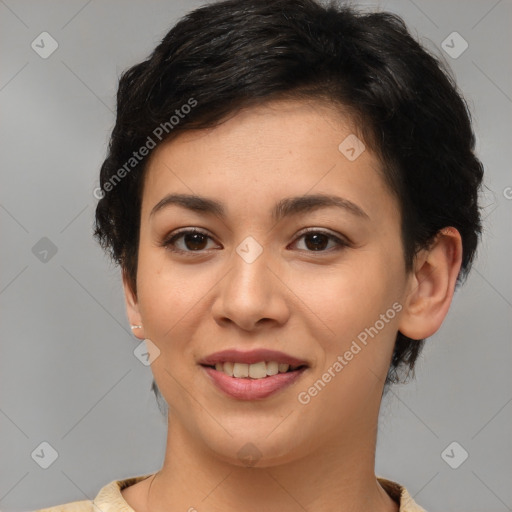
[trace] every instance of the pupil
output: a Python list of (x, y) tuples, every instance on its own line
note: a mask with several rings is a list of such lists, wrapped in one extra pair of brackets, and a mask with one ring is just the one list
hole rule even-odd
[(200, 233), (196, 233), (192, 234), (185, 234), (185, 243), (186, 247), (190, 250), (198, 250), (203, 249), (206, 245), (207, 239), (206, 241), (206, 236)]
[[(316, 234), (307, 235), (305, 239), (308, 249), (313, 250), (320, 250), (324, 249), (327, 245), (328, 241), (328, 237), (325, 235), (316, 233)], [(308, 241), (313, 242), (308, 244)]]

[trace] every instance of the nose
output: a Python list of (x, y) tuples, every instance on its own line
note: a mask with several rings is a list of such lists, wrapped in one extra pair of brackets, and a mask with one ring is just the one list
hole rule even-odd
[(275, 275), (274, 264), (264, 251), (254, 262), (248, 263), (234, 250), (229, 262), (230, 268), (224, 278), (220, 281), (218, 293), (212, 306), (212, 313), (216, 322), (221, 326), (234, 325), (246, 331), (260, 330), (263, 326), (284, 325), (288, 319), (290, 314), (289, 308), (286, 298), (286, 288)]

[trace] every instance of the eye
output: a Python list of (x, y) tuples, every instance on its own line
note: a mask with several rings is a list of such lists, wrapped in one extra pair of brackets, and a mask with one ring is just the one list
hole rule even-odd
[[(348, 247), (349, 243), (341, 238), (329, 232), (323, 231), (316, 229), (308, 229), (307, 231), (302, 233), (296, 240), (294, 244), (302, 245), (302, 247), (297, 247), (301, 250), (305, 250), (309, 252), (331, 252), (332, 249), (336, 250), (344, 247)], [(303, 239), (301, 243), (299, 242)]]
[[(163, 241), (161, 245), (172, 251), (185, 253), (200, 252), (211, 249), (218, 248), (218, 244), (215, 243), (211, 236), (206, 233), (195, 228), (193, 229), (184, 229), (172, 234)], [(299, 236), (291, 245), (297, 245), (299, 250), (303, 250), (309, 252), (327, 252), (349, 246), (349, 242), (329, 232), (310, 228)]]
[(199, 252), (214, 248), (218, 245), (214, 243), (212, 238), (205, 232), (194, 229), (185, 229), (178, 232), (165, 239), (161, 245), (175, 252)]

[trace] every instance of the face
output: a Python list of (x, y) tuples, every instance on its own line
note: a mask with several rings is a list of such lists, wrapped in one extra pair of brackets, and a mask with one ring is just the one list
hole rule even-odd
[(205, 447), (222, 459), (241, 463), (245, 450), (255, 450), (261, 465), (275, 465), (315, 451), (329, 450), (341, 444), (353, 445), (375, 430), (384, 379), (388, 369), (408, 284), (402, 248), (398, 202), (381, 177), (380, 163), (367, 148), (354, 161), (350, 146), (340, 145), (354, 131), (346, 117), (325, 105), (301, 102), (276, 102), (243, 111), (214, 129), (185, 133), (156, 149), (148, 165), (143, 191), (136, 298), (126, 285), (130, 320), (145, 327), (140, 334), (160, 350), (151, 367), (156, 381), (170, 409), (171, 422), (199, 446)]

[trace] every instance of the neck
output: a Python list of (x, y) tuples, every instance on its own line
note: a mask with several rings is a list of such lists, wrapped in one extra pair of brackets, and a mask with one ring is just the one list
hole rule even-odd
[(357, 433), (338, 437), (343, 438), (336, 444), (292, 460), (279, 463), (268, 461), (263, 457), (252, 467), (236, 465), (231, 461), (223, 461), (206, 447), (202, 446), (174, 418), (169, 423), (166, 454), (163, 467), (148, 484), (147, 510), (156, 511), (182, 510), (192, 512), (206, 509), (213, 512), (239, 510), (275, 512), (313, 510), (325, 512), (356, 512), (367, 510), (378, 512), (398, 512), (398, 506), (379, 485), (374, 473), (376, 437), (376, 428), (365, 429), (359, 426)]

